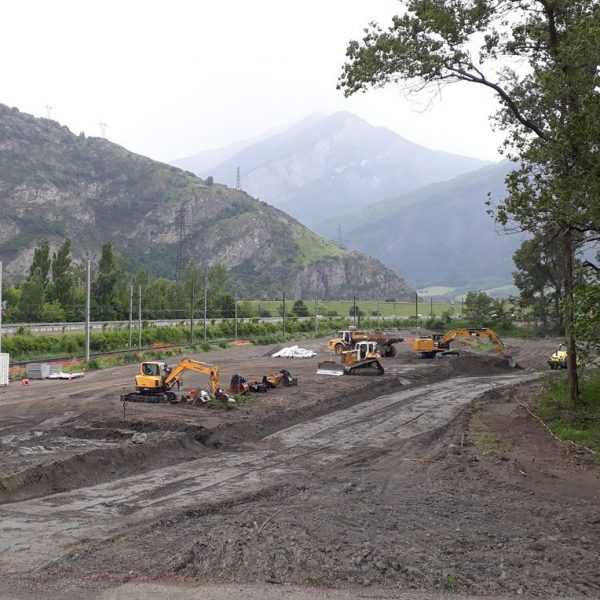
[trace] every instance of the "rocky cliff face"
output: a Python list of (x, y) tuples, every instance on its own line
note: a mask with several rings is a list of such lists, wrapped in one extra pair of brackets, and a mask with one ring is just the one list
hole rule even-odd
[(34, 249), (44, 237), (56, 246), (67, 236), (71, 237), (73, 254), (76, 260), (97, 259), (102, 243), (109, 241), (124, 255), (130, 272), (144, 266), (151, 274), (174, 277), (180, 255), (184, 264), (203, 266), (222, 264), (231, 272), (230, 285), (246, 296), (271, 296), (283, 291), (294, 297), (348, 298), (352, 296), (409, 298), (410, 290), (406, 283), (377, 261), (357, 252), (349, 252), (312, 232), (284, 213), (239, 191), (219, 185), (209, 185), (191, 173), (134, 154), (103, 139), (75, 135), (54, 121), (38, 119), (0, 105), (0, 254), (7, 276), (17, 279), (26, 275)]

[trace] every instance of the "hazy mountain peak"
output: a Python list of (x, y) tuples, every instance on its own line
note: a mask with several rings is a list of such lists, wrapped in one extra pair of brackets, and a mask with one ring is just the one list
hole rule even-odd
[(315, 114), (289, 128), (247, 146), (217, 165), (205, 170), (194, 170), (201, 176), (213, 176), (216, 181), (231, 186), (235, 186), (238, 166), (241, 178), (241, 187), (252, 195), (294, 216), (307, 226), (314, 227), (337, 214), (413, 190), (433, 182), (447, 180), (459, 174), (480, 168), (486, 161), (428, 149), (408, 140), (384, 127), (375, 127), (359, 117), (345, 110), (328, 115)]

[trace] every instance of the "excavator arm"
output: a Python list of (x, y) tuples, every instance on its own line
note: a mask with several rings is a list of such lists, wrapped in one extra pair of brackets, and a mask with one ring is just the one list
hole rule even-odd
[(458, 328), (448, 331), (438, 342), (438, 347), (443, 348), (449, 347), (450, 342), (457, 337), (487, 337), (500, 350), (505, 350), (506, 346), (492, 329), (488, 328)]
[(421, 337), (413, 339), (413, 349), (418, 352), (421, 357), (426, 358), (431, 358), (440, 353), (446, 354), (451, 353), (449, 350), (451, 342), (458, 337), (483, 337), (487, 338), (496, 346), (499, 351), (507, 350), (505, 345), (491, 328), (457, 328), (447, 332), (443, 335), (436, 334), (432, 336)]
[(179, 376), (186, 370), (190, 370), (210, 375), (210, 391), (214, 394), (219, 387), (220, 375), (220, 370), (218, 366), (188, 358), (184, 358), (176, 365), (173, 368), (166, 377), (164, 382), (167, 389), (171, 389), (177, 381)]

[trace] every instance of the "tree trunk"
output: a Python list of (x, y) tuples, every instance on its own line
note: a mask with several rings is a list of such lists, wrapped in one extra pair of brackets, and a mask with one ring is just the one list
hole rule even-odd
[(580, 402), (578, 380), (575, 336), (573, 331), (574, 327), (573, 286), (573, 245), (572, 232), (568, 229), (564, 234), (563, 239), (564, 257), (563, 268), (564, 290), (563, 315), (567, 349), (567, 372), (570, 404), (573, 409), (577, 408)]

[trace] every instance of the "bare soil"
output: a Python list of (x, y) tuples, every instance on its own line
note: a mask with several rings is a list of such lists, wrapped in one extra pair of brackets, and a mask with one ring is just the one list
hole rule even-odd
[[(509, 369), (503, 358), (464, 346), (459, 357), (420, 361), (404, 343), (396, 357), (381, 359), (387, 372), (381, 377), (316, 376), (316, 364), (327, 357), (323, 339), (301, 344), (320, 353), (314, 359), (272, 359), (273, 347), (237, 347), (195, 357), (220, 365), (224, 388), (235, 372), (251, 380), (285, 368), (298, 378), (298, 385), (246, 397), (232, 409), (189, 405), (119, 403), (121, 389), (130, 389), (137, 367), (129, 366), (90, 373), (78, 381), (34, 381), (28, 387), (12, 384), (0, 393), (0, 597), (93, 597), (123, 585), (193, 586), (207, 583), (293, 585), (320, 590), (380, 590), (382, 595), (412, 591), (531, 597), (600, 597), (600, 474), (590, 457), (554, 440), (523, 406), (540, 388), (539, 373), (556, 340), (508, 340), (521, 369)], [(185, 389), (208, 385), (200, 374), (184, 375)]]

